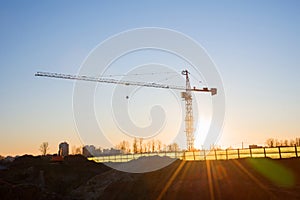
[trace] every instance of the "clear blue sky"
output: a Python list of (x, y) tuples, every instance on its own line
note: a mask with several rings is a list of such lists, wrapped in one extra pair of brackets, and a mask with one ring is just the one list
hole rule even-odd
[(67, 140), (71, 145), (80, 145), (72, 115), (72, 97), (73, 83), (69, 81), (38, 79), (33, 74), (39, 70), (75, 74), (86, 56), (96, 45), (110, 36), (129, 29), (144, 27), (160, 27), (173, 29), (188, 35), (193, 38), (204, 47), (215, 62), (222, 76), (226, 93), (226, 119), (222, 136), (219, 142), (224, 147), (239, 145), (243, 141), (247, 143), (263, 143), (269, 137), (282, 139), (300, 137), (300, 79), (300, 24), (300, 1), (151, 1), (145, 2), (135, 1), (0, 1), (0, 100), (0, 155), (32, 153), (37, 155), (39, 144), (44, 141), (49, 141), (51, 152), (55, 152), (59, 142)]

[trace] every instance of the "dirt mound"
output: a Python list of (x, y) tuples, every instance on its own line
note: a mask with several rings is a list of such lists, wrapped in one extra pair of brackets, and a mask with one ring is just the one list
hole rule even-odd
[(104, 192), (107, 188), (116, 183), (119, 185), (121, 183), (127, 185), (125, 184), (130, 184), (136, 181), (138, 176), (137, 174), (133, 174), (121, 172), (116, 170), (111, 170), (96, 176), (91, 179), (85, 184), (73, 191), (70, 196), (74, 199), (88, 199), (90, 200), (102, 198), (104, 194)]
[[(176, 160), (166, 167), (153, 172), (143, 173), (127, 173), (111, 169), (104, 165), (90, 161), (80, 156), (66, 157), (64, 161), (59, 163), (53, 163), (43, 157), (37, 157), (25, 156), (15, 160), (4, 170), (0, 170), (0, 195), (1, 199), (93, 199), (155, 199), (159, 198), (166, 199), (300, 199), (300, 159), (296, 158), (276, 160), (266, 158), (229, 160), (225, 161), (184, 161)], [(144, 158), (140, 158), (141, 166), (147, 167), (148, 161)], [(133, 161), (128, 164), (134, 167), (136, 162)], [(153, 160), (161, 160), (161, 158), (153, 158)]]
[[(59, 163), (52, 163), (50, 157), (43, 157), (37, 156), (37, 157), (25, 155), (17, 158), (13, 162), (6, 165), (7, 169), (5, 170), (0, 170), (0, 181), (7, 183), (2, 187), (8, 187), (11, 189), (5, 190), (0, 190), (0, 195), (4, 196), (8, 195), (12, 199), (21, 199), (11, 195), (18, 191), (17, 189), (22, 186), (21, 191), (24, 191), (29, 194), (33, 187), (39, 188), (41, 192), (40, 197), (43, 199), (49, 199), (68, 196), (68, 193), (83, 184), (96, 175), (103, 173), (111, 169), (100, 163), (89, 161), (84, 156), (66, 156), (64, 161)], [(27, 199), (40, 199), (35, 196), (32, 198)], [(35, 192), (35, 194), (39, 194), (39, 192)], [(20, 194), (22, 193), (18, 192), (16, 193)]]

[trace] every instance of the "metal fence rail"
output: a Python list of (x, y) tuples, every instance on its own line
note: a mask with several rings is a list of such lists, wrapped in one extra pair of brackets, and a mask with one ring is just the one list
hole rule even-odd
[(126, 162), (137, 159), (140, 157), (158, 156), (162, 157), (166, 156), (167, 157), (174, 158), (182, 160), (190, 161), (209, 160), (226, 160), (231, 159), (246, 158), (250, 157), (252, 158), (267, 157), (275, 159), (287, 158), (298, 157), (300, 156), (300, 146), (296, 146), (292, 147), (276, 147), (266, 148), (268, 147), (260, 148), (234, 149), (218, 150), (205, 150), (187, 151), (161, 152), (154, 152), (133, 154), (127, 153), (129, 154), (107, 155), (96, 157), (91, 157), (87, 159), (92, 160), (96, 162)]

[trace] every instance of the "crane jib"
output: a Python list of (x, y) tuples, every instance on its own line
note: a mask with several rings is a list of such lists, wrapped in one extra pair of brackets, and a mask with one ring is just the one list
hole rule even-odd
[(140, 86), (145, 87), (159, 88), (168, 89), (172, 89), (188, 91), (197, 92), (210, 92), (212, 96), (213, 95), (217, 94), (217, 89), (215, 88), (209, 88), (211, 89), (205, 88), (194, 88), (196, 87), (191, 88), (187, 88), (183, 86), (170, 85), (157, 83), (151, 82), (146, 82), (130, 81), (113, 79), (105, 78), (100, 78), (88, 76), (80, 75), (82, 76), (76, 75), (71, 75), (58, 73), (42, 72), (38, 72), (34, 75), (37, 76), (63, 79), (89, 81), (105, 83), (120, 84), (129, 86), (130, 85)]

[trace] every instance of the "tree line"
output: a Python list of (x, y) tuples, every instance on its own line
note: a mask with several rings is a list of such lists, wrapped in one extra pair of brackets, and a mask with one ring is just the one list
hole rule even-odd
[(300, 138), (298, 138), (287, 140), (289, 139), (280, 140), (272, 138), (268, 138), (265, 143), (268, 147), (272, 147), (287, 146), (285, 147), (292, 146), (300, 146)]
[(168, 145), (164, 144), (159, 140), (153, 140), (155, 139), (149, 140), (145, 140), (142, 138), (134, 138), (133, 142), (131, 145), (130, 142), (124, 140), (119, 143), (115, 148), (120, 150), (124, 153), (139, 153), (167, 151), (179, 151), (180, 149), (178, 144), (174, 142), (174, 143)]

